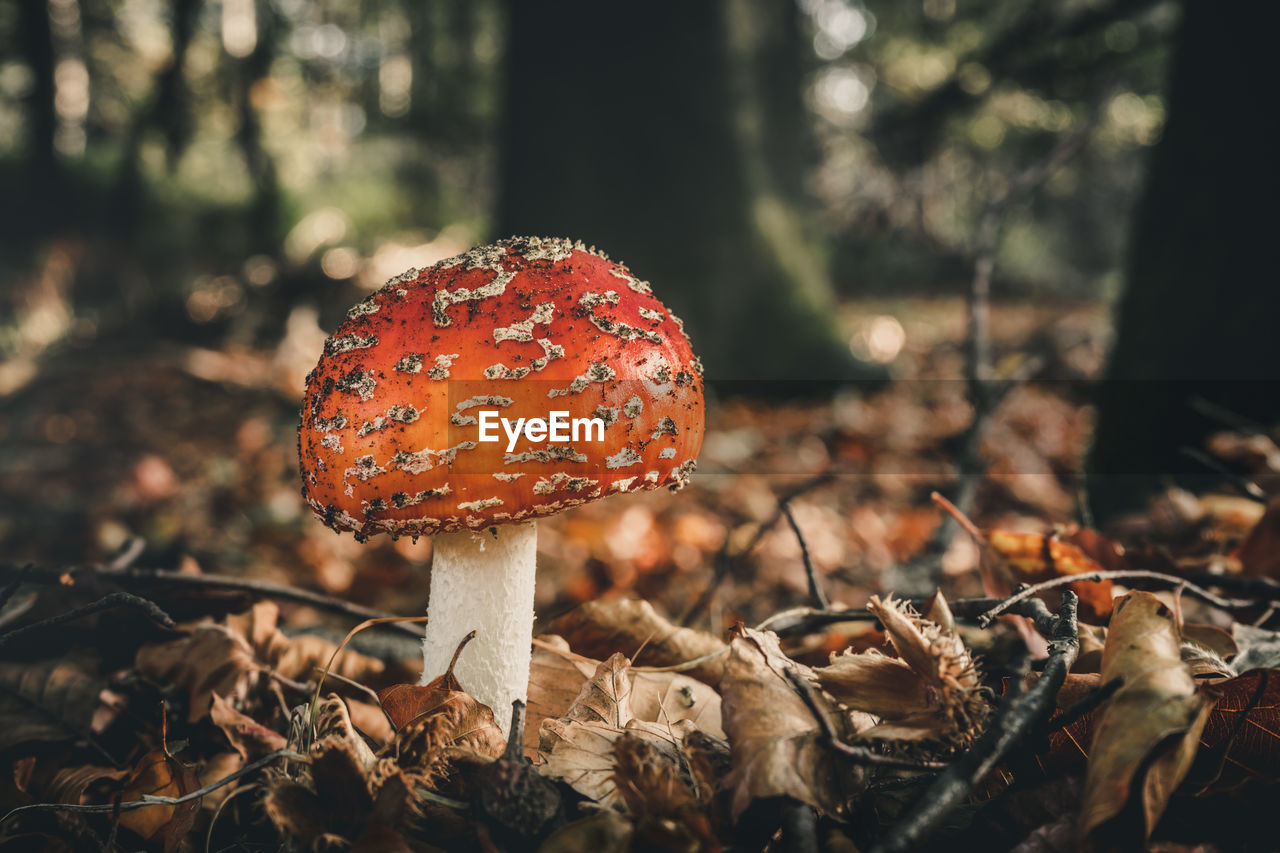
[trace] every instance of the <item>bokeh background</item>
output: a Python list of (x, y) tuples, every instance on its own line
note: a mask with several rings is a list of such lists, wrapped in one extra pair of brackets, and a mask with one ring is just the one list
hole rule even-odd
[[(543, 524), (539, 612), (549, 615), (599, 595), (643, 594), (679, 616), (709, 585), (721, 554), (752, 547), (723, 569), (709, 620), (758, 617), (807, 595), (799, 544), (786, 523), (753, 538), (789, 488), (808, 487), (792, 504), (812, 560), (834, 598), (854, 605), (882, 586), (972, 583), (973, 546), (941, 535), (929, 491), (958, 492), (982, 520), (1037, 528), (1134, 505), (1183, 469), (1175, 452), (1227, 417), (1268, 420), (1275, 341), (1261, 323), (1277, 307), (1266, 234), (1274, 224), (1274, 72), (1265, 62), (1272, 10), (1216, 12), (1209, 3), (1162, 0), (810, 0), (607, 3), (479, 0), (15, 0), (0, 8), (0, 561), (52, 565), (103, 561), (141, 536), (139, 565), (276, 579), (406, 614), (423, 609), (431, 544), (342, 538), (312, 519), (299, 498), (293, 435), (304, 378), (345, 309), (394, 275), (513, 232), (573, 237), (627, 261), (685, 321), (711, 381), (710, 431), (695, 484), (681, 494), (614, 497)], [(1101, 418), (1100, 477), (1085, 477), (1092, 427)], [(1225, 379), (1250, 379), (1214, 408), (1188, 402), (1219, 392)]]

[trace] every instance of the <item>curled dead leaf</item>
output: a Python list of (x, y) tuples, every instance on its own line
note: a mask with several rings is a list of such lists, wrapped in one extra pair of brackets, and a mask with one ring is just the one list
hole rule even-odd
[[(260, 602), (244, 614), (231, 614), (221, 624), (208, 621), (195, 625), (187, 636), (174, 640), (141, 646), (135, 658), (135, 666), (142, 675), (158, 683), (171, 684), (186, 690), (189, 697), (188, 722), (196, 722), (208, 712), (215, 693), (241, 706), (252, 697), (264, 681), (264, 674), (273, 670), (290, 679), (312, 679), (315, 666), (324, 666), (337, 645), (321, 638), (307, 635), (289, 638), (277, 627), (278, 609), (272, 602)], [(333, 672), (355, 681), (364, 681), (382, 673), (386, 666), (379, 660), (348, 650), (337, 661)]]
[[(1099, 712), (1090, 753), (1081, 810), (1082, 835), (1088, 836), (1105, 830), (1128, 841), (1145, 840), (1161, 816), (1172, 793), (1188, 771), (1195, 756), (1198, 738), (1212, 707), (1195, 690), (1195, 685), (1181, 658), (1179, 633), (1171, 611), (1155, 595), (1137, 590), (1117, 599), (1110, 624), (1102, 662), (1101, 683), (1123, 678), (1123, 684)], [(1120, 820), (1128, 803), (1134, 821)], [(1131, 791), (1140, 801), (1129, 804)]]
[(814, 685), (837, 735), (851, 735), (849, 719), (820, 693), (814, 671), (787, 658), (780, 650), (776, 634), (745, 629), (732, 640), (720, 687), (723, 703), (723, 725), (730, 743), (732, 768), (724, 784), (731, 792), (731, 812), (735, 820), (754, 800), (773, 797), (789, 797), (836, 816), (844, 813), (847, 796), (865, 785), (863, 769), (837, 764), (823, 742), (819, 725), (786, 676), (789, 670)]
[[(180, 797), (199, 788), (194, 768), (185, 765), (161, 747), (151, 751), (142, 757), (125, 781), (121, 802), (131, 802), (146, 796)], [(119, 818), (120, 825), (129, 829), (148, 841), (157, 842), (166, 853), (177, 850), (193, 825), (200, 808), (199, 798), (177, 805), (154, 805), (121, 812)]]

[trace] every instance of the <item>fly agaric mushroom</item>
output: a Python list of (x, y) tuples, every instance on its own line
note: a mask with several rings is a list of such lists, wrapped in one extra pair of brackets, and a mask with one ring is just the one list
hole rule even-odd
[(479, 633), (453, 670), (462, 684), (505, 724), (505, 709), (526, 695), (533, 617), (537, 519), (615, 493), (684, 485), (694, 468), (704, 427), (703, 373), (680, 323), (626, 267), (579, 243), (558, 239), (512, 238), (400, 276), (349, 310), (308, 379), (298, 436), (304, 498), (328, 526), (363, 539), (375, 533), (434, 537), (422, 683), (443, 674), (460, 640), (473, 629)]

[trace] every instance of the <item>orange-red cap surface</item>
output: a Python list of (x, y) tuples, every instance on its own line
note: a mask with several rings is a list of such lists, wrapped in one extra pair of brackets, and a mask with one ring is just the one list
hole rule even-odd
[[(511, 238), (399, 277), (355, 306), (326, 343), (324, 355), (308, 379), (298, 435), (304, 497), (328, 525), (364, 536), (379, 532), (418, 536), (534, 519), (613, 493), (682, 485), (694, 468), (704, 429), (703, 377), (681, 324), (627, 268), (582, 245), (559, 239)], [(553, 411), (567, 412), (558, 428), (572, 436), (572, 420), (597, 418), (605, 426), (579, 424), (578, 440), (531, 440), (522, 434), (508, 453), (509, 434), (494, 419), (550, 418)], [(488, 435), (497, 441), (480, 441), (480, 414), (487, 411)]]

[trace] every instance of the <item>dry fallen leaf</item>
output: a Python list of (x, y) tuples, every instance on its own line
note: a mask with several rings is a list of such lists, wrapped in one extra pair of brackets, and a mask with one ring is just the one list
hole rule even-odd
[(0, 662), (0, 750), (32, 741), (49, 742), (88, 736), (103, 729), (115, 714), (99, 700), (107, 686), (106, 679), (97, 676), (97, 661), (77, 656), (29, 663)]
[[(981, 530), (948, 501), (935, 493), (934, 500), (953, 516), (982, 548), (983, 558), (980, 563), (984, 586), (988, 595), (1002, 597), (1009, 595), (1017, 584), (1033, 584), (1061, 577), (1100, 571), (1104, 568), (1081, 547), (1057, 534), (1029, 533), (999, 529)], [(1112, 611), (1113, 586), (1110, 581), (1076, 583), (1069, 586), (1079, 597), (1079, 620), (1094, 623), (1104, 622)], [(1059, 607), (1060, 590), (1046, 593), (1051, 611)], [(1098, 544), (1091, 536), (1086, 540)]]
[[(1214, 700), (1215, 704), (1201, 735), (1201, 754), (1197, 762), (1197, 776), (1208, 776), (1207, 788), (1211, 790), (1231, 789), (1250, 779), (1273, 782), (1280, 777), (1280, 669), (1256, 669), (1234, 678), (1203, 687), (1202, 692)], [(1202, 775), (1202, 762), (1213, 767)]]
[[(210, 710), (212, 695), (216, 693), (238, 704), (244, 704), (263, 682), (263, 672), (274, 671), (288, 678), (306, 680), (315, 676), (315, 667), (325, 665), (337, 645), (312, 635), (287, 638), (277, 627), (278, 609), (272, 602), (260, 602), (245, 613), (228, 616), (223, 623), (203, 622), (193, 627), (189, 635), (175, 640), (141, 646), (134, 664), (142, 675), (159, 683), (172, 684), (187, 690), (189, 695), (188, 722), (197, 722)], [(352, 680), (364, 681), (381, 673), (386, 665), (376, 659), (346, 649), (334, 665), (333, 672)]]
[[(789, 670), (818, 689), (818, 681), (812, 670), (789, 659), (780, 650), (776, 634), (745, 629), (732, 640), (720, 687), (723, 703), (723, 724), (731, 747), (732, 769), (724, 784), (731, 792), (731, 811), (735, 820), (754, 800), (782, 796), (801, 801), (832, 815), (843, 814), (847, 794), (857, 790), (864, 782), (862, 769), (838, 764), (822, 741), (818, 723), (787, 677)], [(847, 717), (830, 704), (824, 709), (839, 737), (851, 734)]]
[(494, 759), (502, 755), (506, 746), (506, 740), (490, 709), (465, 692), (452, 670), (466, 645), (474, 636), (473, 631), (459, 646), (446, 672), (426, 685), (397, 684), (380, 692), (379, 700), (397, 731), (379, 753), (379, 770), (375, 775), (375, 785), (388, 775), (402, 772), (410, 775), (409, 786), (418, 785), (432, 789), (447, 779), (452, 762)]
[[(531, 665), (524, 744), (530, 753), (537, 749), (542, 719), (563, 717), (584, 685), (596, 671), (601, 662), (572, 653), (563, 639), (555, 635), (544, 635), (535, 643)], [(704, 683), (679, 672), (648, 672), (632, 670), (630, 700), (633, 718), (643, 721), (674, 724), (687, 719), (712, 736), (723, 738), (720, 717), (721, 700), (716, 691)]]
[(215, 693), (210, 711), (211, 721), (222, 730), (231, 744), (245, 761), (253, 761), (286, 746), (286, 738), (233, 708), (229, 702)]
[(620, 653), (616, 653), (601, 663), (591, 679), (585, 682), (563, 717), (565, 721), (598, 722), (620, 730), (633, 718), (631, 706), (632, 683), (629, 660)]
[[(143, 755), (125, 782), (121, 803), (141, 799), (143, 795), (172, 797), (179, 797), (196, 790), (199, 786), (194, 769), (183, 764), (175, 758), (163, 746)], [(170, 853), (179, 847), (192, 827), (200, 808), (199, 798), (177, 805), (156, 805), (120, 812), (119, 823), (145, 839), (158, 843), (166, 853)]]
[(726, 648), (724, 642), (711, 634), (675, 625), (657, 613), (648, 601), (633, 599), (588, 602), (555, 620), (550, 629), (565, 639), (574, 650), (589, 657), (604, 659), (617, 652), (638, 656), (647, 666), (667, 666), (700, 660), (684, 674), (715, 687), (724, 671), (724, 656), (715, 654)]
[[(1155, 595), (1137, 590), (1118, 599), (1111, 619), (1102, 663), (1101, 682), (1105, 684), (1122, 677), (1123, 684), (1100, 711), (1090, 752), (1081, 812), (1082, 835), (1088, 836), (1105, 830), (1132, 844), (1146, 839), (1162, 814), (1171, 795), (1189, 769), (1211, 706), (1198, 694), (1180, 654), (1180, 636), (1171, 611)], [(1111, 824), (1128, 806), (1135, 812), (1136, 821)], [(1129, 804), (1131, 791), (1139, 801)]]
[(618, 653), (600, 664), (561, 718), (546, 718), (541, 725), (539, 743), (543, 762), (538, 769), (545, 775), (562, 779), (581, 794), (603, 805), (619, 803), (614, 746), (624, 735), (642, 738), (670, 760), (670, 768), (680, 768), (679, 749), (686, 734), (695, 730), (692, 723), (683, 721), (674, 725), (641, 721), (634, 718), (631, 707), (632, 677), (626, 658)]

